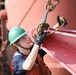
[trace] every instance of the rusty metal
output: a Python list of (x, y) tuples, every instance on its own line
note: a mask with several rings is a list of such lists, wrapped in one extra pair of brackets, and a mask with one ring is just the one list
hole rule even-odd
[[(55, 6), (59, 4), (59, 0), (53, 0), (55, 1), (54, 5), (51, 1), (52, 0), (48, 0), (46, 4), (46, 11), (41, 21), (36, 30), (37, 30), (37, 34), (39, 29), (41, 31), (39, 31), (40, 33), (43, 29), (43, 26), (46, 30), (46, 26), (45, 28), (44, 24), (45, 23), (49, 12), (53, 11), (53, 10), (57, 7)], [(49, 35), (56, 32), (57, 31), (62, 28), (64, 24), (62, 25), (57, 29), (51, 33)], [(49, 28), (48, 26), (47, 30)], [(47, 25), (47, 24), (46, 23), (46, 25)]]
[[(60, 29), (68, 24), (67, 19), (66, 21), (65, 17), (61, 16), (59, 16), (59, 20), (63, 22), (61, 23), (63, 24), (59, 25), (60, 26), (53, 31), (48, 34), (49, 35), (50, 35), (56, 32), (57, 31), (61, 30)], [(66, 23), (65, 24), (65, 22), (66, 22)]]
[(49, 9), (49, 11), (52, 11), (57, 7), (55, 6), (59, 4), (59, 0), (53, 0), (55, 1), (54, 5), (51, 0), (48, 0), (46, 4), (46, 9)]
[(7, 40), (6, 33), (6, 26), (7, 14), (5, 10), (1, 10), (0, 13), (1, 25), (1, 32), (2, 30), (1, 35), (2, 36), (1, 39), (2, 43), (0, 49), (0, 57), (2, 53), (4, 56), (3, 56), (5, 60), (7, 60), (6, 47), (7, 43), (6, 38)]
[[(56, 7), (56, 5), (58, 5), (60, 1), (58, 0), (53, 0), (56, 2), (54, 3), (53, 4), (51, 0), (48, 0), (46, 4), (46, 10), (45, 14), (42, 19), (41, 22), (42, 23), (46, 22), (47, 17), (49, 12), (53, 11)], [(61, 28), (65, 26), (65, 23), (64, 25), (65, 21), (65, 18), (60, 16), (60, 20), (63, 21), (63, 23), (57, 28), (53, 31), (48, 34), (49, 35), (50, 35), (61, 29)], [(39, 25), (37, 28), (37, 30), (39, 26), (40, 27)], [(66, 22), (67, 22), (67, 21), (66, 20)]]
[(5, 5), (5, 2), (0, 2), (0, 5)]
[(4, 51), (9, 44), (9, 41), (8, 40), (4, 40), (6, 41), (2, 42), (2, 44), (0, 52), (1, 53)]

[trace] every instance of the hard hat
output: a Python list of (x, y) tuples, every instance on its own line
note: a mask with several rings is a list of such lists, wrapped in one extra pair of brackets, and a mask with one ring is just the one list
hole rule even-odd
[(10, 41), (10, 45), (17, 41), (19, 39), (27, 33), (27, 31), (22, 28), (17, 26), (17, 27), (12, 28), (9, 33), (8, 36), (8, 40)]

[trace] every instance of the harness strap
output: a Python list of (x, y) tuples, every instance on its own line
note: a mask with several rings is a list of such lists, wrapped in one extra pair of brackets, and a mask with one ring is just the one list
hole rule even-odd
[(39, 62), (40, 62), (45, 66), (46, 66), (45, 62), (44, 62), (39, 54), (37, 54), (37, 58)]

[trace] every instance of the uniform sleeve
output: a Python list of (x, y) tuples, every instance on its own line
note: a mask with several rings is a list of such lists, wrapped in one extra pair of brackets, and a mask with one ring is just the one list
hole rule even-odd
[(26, 59), (22, 56), (18, 55), (13, 58), (13, 63), (12, 64), (14, 68), (14, 70), (16, 73), (20, 73), (24, 71), (22, 67), (23, 64), (25, 60)]
[(46, 53), (43, 49), (40, 49), (38, 53), (38, 54), (43, 58)]

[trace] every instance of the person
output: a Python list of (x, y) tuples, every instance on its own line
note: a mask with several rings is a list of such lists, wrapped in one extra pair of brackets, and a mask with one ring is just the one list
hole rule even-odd
[[(20, 27), (16, 27), (12, 28), (9, 32), (8, 37), (8, 39), (10, 43), (11, 46), (12, 44), (17, 47), (17, 49), (13, 57), (12, 63), (12, 67), (13, 75), (50, 75), (52, 74), (48, 67), (45, 63), (43, 58), (46, 53), (42, 48), (41, 50), (41, 46), (46, 38), (47, 38), (47, 33), (43, 31), (38, 34), (34, 39), (34, 44), (31, 44), (30, 38), (27, 31)], [(67, 25), (67, 22), (65, 18), (63, 17), (58, 16), (57, 18), (58, 22), (53, 28), (55, 28), (55, 29), (59, 27), (64, 24), (64, 26)]]
[(46, 53), (43, 49), (40, 48), (41, 44), (43, 44), (44, 40), (47, 38), (47, 34), (43, 32), (41, 32), (36, 38), (35, 36), (34, 43), (34, 44), (31, 43), (30, 38), (27, 31), (20, 27), (15, 27), (13, 28), (9, 31), (8, 38), (11, 46), (12, 44), (17, 47), (17, 49), (15, 53), (14, 54), (12, 62), (12, 67), (13, 75), (51, 75), (51, 72), (45, 63), (44, 64), (43, 58)]

